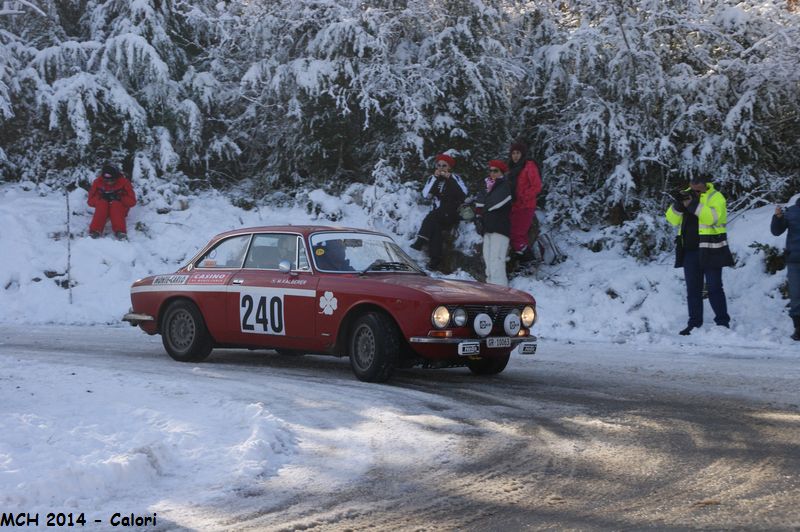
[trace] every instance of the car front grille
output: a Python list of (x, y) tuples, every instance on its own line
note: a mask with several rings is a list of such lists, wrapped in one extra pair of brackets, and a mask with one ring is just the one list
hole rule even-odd
[(452, 312), (459, 307), (466, 309), (468, 316), (468, 324), (472, 323), (477, 315), (481, 313), (485, 313), (490, 316), (495, 327), (499, 326), (502, 327), (505, 317), (513, 310), (520, 309), (520, 307), (508, 305), (454, 305), (447, 308)]

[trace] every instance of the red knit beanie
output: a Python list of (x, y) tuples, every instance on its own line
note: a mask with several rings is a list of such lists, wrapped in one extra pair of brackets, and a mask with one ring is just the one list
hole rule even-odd
[(488, 163), (488, 167), (494, 167), (500, 170), (504, 173), (508, 172), (508, 167), (506, 163), (504, 161), (500, 160), (490, 160)]
[(455, 166), (456, 162), (454, 158), (446, 154), (441, 153), (443, 154), (438, 154), (435, 159), (435, 162), (442, 161), (449, 165), (449, 166), (452, 170)]

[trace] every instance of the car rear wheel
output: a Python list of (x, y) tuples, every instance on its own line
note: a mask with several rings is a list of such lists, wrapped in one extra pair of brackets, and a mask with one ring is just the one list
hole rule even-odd
[(370, 382), (384, 382), (389, 379), (399, 359), (400, 345), (399, 333), (396, 326), (388, 316), (377, 312), (369, 312), (356, 320), (351, 330), (349, 341), (349, 355), (352, 369), (359, 380)]
[(471, 360), (467, 362), (468, 367), (475, 375), (493, 375), (501, 373), (505, 368), (510, 358), (510, 352), (502, 356), (490, 358), (484, 358), (480, 360)]
[(170, 356), (177, 361), (186, 362), (198, 362), (204, 360), (210, 353), (213, 347), (213, 343), (202, 316), (198, 308), (189, 301), (182, 300), (173, 302), (167, 309), (163, 318), (161, 330), (163, 345)]

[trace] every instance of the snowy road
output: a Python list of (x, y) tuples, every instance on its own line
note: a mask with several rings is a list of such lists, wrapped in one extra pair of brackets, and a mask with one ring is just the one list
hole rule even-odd
[(203, 364), (179, 364), (166, 357), (158, 339), (130, 328), (2, 326), (0, 330), (0, 504), (5, 512), (39, 512), (41, 526), (48, 511), (84, 513), (88, 530), (108, 530), (113, 513), (157, 516), (156, 529), (500, 529), (543, 528), (566, 529), (716, 528), (794, 529), (800, 525), (800, 410), (796, 383), (800, 382), (800, 354), (792, 350), (712, 349), (699, 343), (676, 347), (542, 342), (537, 358), (513, 357), (506, 372), (493, 379), (475, 378), (466, 369), (400, 371), (388, 386), (357, 382), (345, 360), (320, 357), (289, 357), (239, 350), (217, 351)]

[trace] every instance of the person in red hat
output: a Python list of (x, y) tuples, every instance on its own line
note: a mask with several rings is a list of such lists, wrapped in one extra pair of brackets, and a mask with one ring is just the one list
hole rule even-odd
[(87, 204), (96, 209), (89, 226), (90, 236), (96, 238), (100, 237), (109, 218), (110, 218), (113, 231), (117, 239), (127, 240), (126, 217), (129, 209), (136, 204), (136, 197), (130, 182), (117, 168), (107, 163), (102, 169), (99, 176), (94, 180), (90, 189)]
[(429, 178), (422, 192), (424, 198), (433, 197), (433, 208), (425, 217), (418, 232), (416, 240), (411, 246), (414, 250), (422, 250), (427, 243), (429, 260), (428, 268), (434, 270), (438, 269), (442, 258), (443, 234), (459, 224), (460, 218), (458, 210), (468, 194), (468, 190), (462, 178), (453, 172), (456, 162), (454, 158), (449, 155), (443, 153), (436, 156), (434, 173)]
[(507, 176), (514, 192), (514, 201), (512, 205), (510, 216), (511, 225), (510, 232), (510, 244), (513, 252), (519, 260), (526, 262), (534, 259), (528, 238), (528, 233), (534, 219), (538, 195), (542, 189), (542, 182), (538, 167), (534, 161), (528, 158), (528, 148), (523, 142), (516, 142), (511, 145), (509, 152), (509, 170)]
[(509, 236), (511, 228), (510, 214), (512, 209), (513, 194), (510, 182), (505, 176), (508, 171), (508, 166), (501, 160), (489, 160), (488, 165), (488, 175), (485, 181), (485, 190), (479, 194), (475, 204), (476, 210), (475, 224), (477, 232), (483, 236), (483, 256), (486, 273), (486, 282), (504, 286), (508, 286), (508, 279), (506, 271), (506, 262), (509, 244)]

